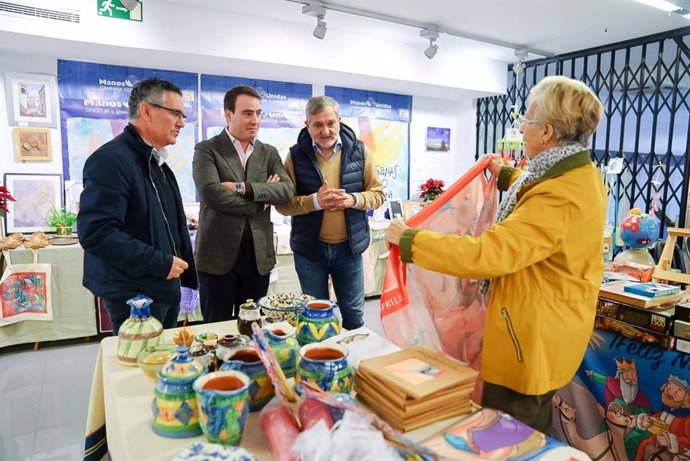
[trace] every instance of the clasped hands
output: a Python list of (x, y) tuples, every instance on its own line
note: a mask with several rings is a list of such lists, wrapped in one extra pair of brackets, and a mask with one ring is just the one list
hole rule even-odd
[(334, 211), (354, 207), (355, 203), (355, 199), (353, 195), (347, 192), (343, 189), (334, 189), (329, 187), (328, 183), (325, 179), (322, 185), (317, 192), (317, 199), (320, 207), (326, 211)]

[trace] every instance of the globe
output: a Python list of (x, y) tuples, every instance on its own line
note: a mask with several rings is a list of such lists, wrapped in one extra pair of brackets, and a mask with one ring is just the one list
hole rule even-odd
[(620, 236), (624, 244), (630, 248), (635, 249), (648, 248), (654, 245), (659, 235), (659, 228), (657, 223), (653, 217), (652, 217), (636, 208), (631, 210), (626, 218), (620, 223)]

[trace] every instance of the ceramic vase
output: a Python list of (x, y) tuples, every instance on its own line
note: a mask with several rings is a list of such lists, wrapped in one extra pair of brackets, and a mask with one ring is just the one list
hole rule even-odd
[(252, 347), (239, 347), (231, 351), (224, 359), (218, 371), (236, 370), (246, 374), (252, 380), (249, 389), (249, 408), (251, 412), (260, 410), (274, 396), (274, 389), (266, 370), (257, 353)]
[(327, 392), (336, 393), (350, 393), (353, 383), (353, 372), (347, 361), (348, 349), (338, 344), (322, 343), (314, 343), (303, 346), (300, 350), (300, 359), (295, 376), (295, 384), (305, 382), (314, 385)]
[(249, 387), (252, 380), (245, 374), (238, 371), (220, 371), (206, 374), (195, 381), (193, 386), (197, 397), (200, 425), (204, 434), (210, 442), (223, 444), (236, 445), (240, 444), (249, 410)]
[(341, 321), (334, 311), (336, 304), (328, 300), (317, 300), (307, 302), (304, 310), (299, 316), (297, 324), (296, 335), (298, 341), (300, 345), (323, 341), (331, 337), (339, 334), (341, 329)]
[(273, 325), (263, 329), (268, 340), (269, 345), (286, 377), (293, 377), (295, 373), (299, 351), (299, 345), (295, 336), (294, 332), (290, 332), (285, 328)]
[(189, 349), (185, 346), (178, 346), (178, 352), (158, 373), (158, 379), (154, 392), (154, 399), (152, 405), (153, 420), (152, 425), (153, 431), (159, 435), (172, 438), (181, 438), (197, 436), (201, 434), (201, 429), (199, 423), (196, 393), (193, 388), (193, 382), (205, 372), (204, 366), (197, 360), (189, 355)]
[(117, 358), (120, 363), (127, 366), (136, 366), (138, 361), (136, 359), (139, 352), (146, 348), (163, 343), (163, 326), (158, 320), (151, 316), (150, 305), (154, 300), (144, 295), (138, 295), (126, 302), (130, 307), (130, 317), (123, 323), (118, 332), (118, 337)]

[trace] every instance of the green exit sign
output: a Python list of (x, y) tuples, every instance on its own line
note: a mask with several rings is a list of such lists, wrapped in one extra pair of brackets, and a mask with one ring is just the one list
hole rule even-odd
[[(140, 2), (131, 10), (127, 8), (123, 5), (123, 0), (97, 0), (97, 11), (99, 16), (109, 17), (135, 21), (142, 21), (142, 3)], [(124, 0), (124, 4), (133, 4), (134, 0)]]

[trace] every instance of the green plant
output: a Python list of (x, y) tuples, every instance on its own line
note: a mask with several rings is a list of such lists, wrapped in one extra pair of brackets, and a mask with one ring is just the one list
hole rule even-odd
[(77, 216), (74, 212), (68, 211), (64, 206), (59, 209), (53, 208), (48, 214), (48, 222), (51, 227), (69, 227), (71, 228), (76, 221)]

